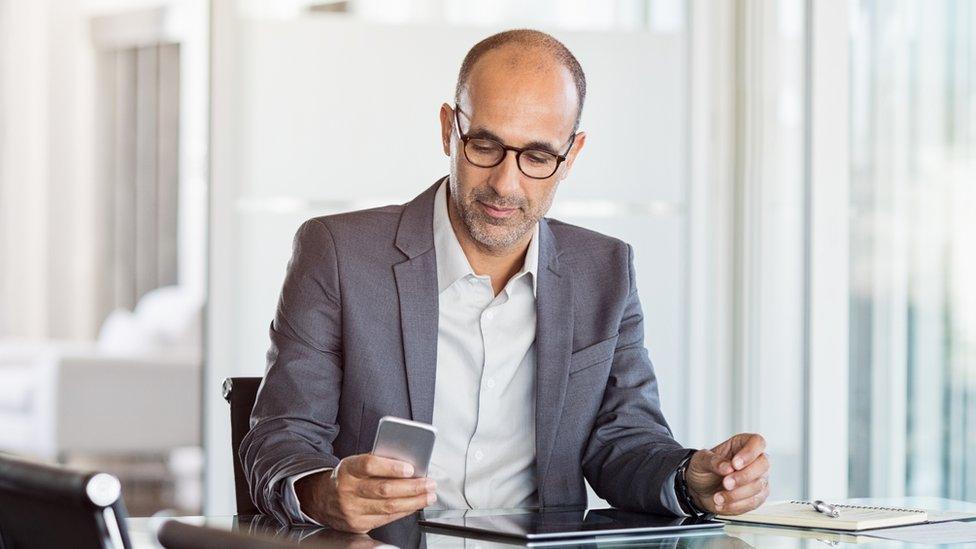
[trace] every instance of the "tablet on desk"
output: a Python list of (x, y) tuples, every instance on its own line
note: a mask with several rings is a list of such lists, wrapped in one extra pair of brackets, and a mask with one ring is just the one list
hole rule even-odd
[(605, 509), (544, 509), (521, 512), (508, 510), (495, 513), (480, 511), (470, 511), (459, 515), (446, 512), (426, 514), (418, 523), (427, 527), (481, 535), (506, 537), (529, 541), (560, 540), (570, 541), (599, 536), (625, 536), (659, 534), (669, 536), (678, 535), (688, 530), (721, 528), (723, 524), (719, 522), (691, 517), (669, 517), (624, 511), (609, 508)]

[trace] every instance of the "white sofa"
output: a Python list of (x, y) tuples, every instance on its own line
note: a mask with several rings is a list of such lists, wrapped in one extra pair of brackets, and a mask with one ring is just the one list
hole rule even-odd
[(201, 352), (199, 342), (200, 300), (189, 299), (176, 288), (164, 288), (147, 294), (132, 313), (118, 310), (106, 320), (98, 341), (89, 343), (0, 341), (0, 451), (8, 451), (53, 460), (75, 452), (89, 454), (167, 454), (176, 448), (201, 445)]

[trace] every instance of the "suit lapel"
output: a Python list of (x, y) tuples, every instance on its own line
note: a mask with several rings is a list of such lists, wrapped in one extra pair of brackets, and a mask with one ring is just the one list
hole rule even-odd
[(433, 232), (432, 221), (434, 196), (440, 180), (430, 188), (405, 206), (401, 217), (396, 239), (396, 247), (406, 255), (408, 259), (393, 266), (399, 300), (401, 328), (411, 413), (412, 420), (432, 423), (437, 355), (438, 308), (437, 266), (433, 243)]
[(537, 481), (540, 488), (540, 504), (545, 505), (544, 482), (555, 442), (560, 416), (564, 403), (568, 378), (568, 368), (572, 349), (573, 327), (573, 296), (572, 279), (559, 263), (555, 238), (543, 219), (540, 223), (539, 264), (539, 274), (537, 298), (537, 321), (536, 344), (537, 359), (536, 396), (536, 455)]

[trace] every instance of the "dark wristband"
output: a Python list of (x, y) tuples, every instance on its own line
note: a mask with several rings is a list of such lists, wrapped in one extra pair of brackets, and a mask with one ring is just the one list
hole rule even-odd
[(711, 518), (712, 514), (706, 510), (699, 508), (691, 497), (687, 486), (686, 477), (686, 471), (694, 452), (693, 450), (679, 465), (675, 477), (675, 490), (678, 497), (678, 501), (683, 511), (692, 516), (698, 518)]

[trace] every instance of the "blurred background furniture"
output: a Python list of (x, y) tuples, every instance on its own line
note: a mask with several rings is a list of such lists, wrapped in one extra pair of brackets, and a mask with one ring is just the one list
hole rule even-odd
[[(201, 365), (199, 340), (200, 303), (174, 288), (162, 288), (146, 293), (132, 313), (120, 309), (112, 313), (103, 325), (97, 342), (88, 344), (53, 341), (24, 342), (0, 340), (0, 449), (50, 460), (110, 469), (128, 484), (167, 486), (165, 492), (182, 494), (179, 501), (156, 491), (141, 490), (140, 494), (155, 493), (162, 502), (145, 502), (151, 507), (175, 507), (189, 511), (200, 507), (201, 431)], [(146, 507), (134, 499), (135, 509)], [(181, 491), (173, 487), (182, 482)]]

